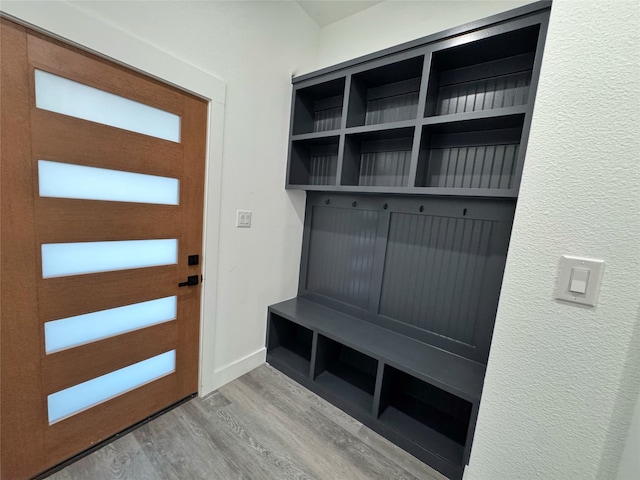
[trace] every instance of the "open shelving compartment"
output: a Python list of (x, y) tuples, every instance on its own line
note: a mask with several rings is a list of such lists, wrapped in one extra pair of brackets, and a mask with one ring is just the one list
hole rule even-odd
[(267, 351), (271, 363), (277, 363), (280, 367), (284, 366), (295, 371), (304, 376), (308, 376), (310, 373), (311, 358), (313, 338), (313, 331), (297, 323), (291, 321), (272, 312), (269, 317)]
[(335, 396), (363, 413), (370, 415), (372, 411), (378, 360), (322, 335), (318, 335), (316, 360), (312, 376), (315, 383)]
[(414, 136), (414, 126), (389, 130), (374, 131), (352, 134), (346, 136), (342, 178), (341, 185), (376, 186), (407, 186), (409, 175), (412, 148)]
[(516, 30), (434, 52), (432, 56), (425, 110), (425, 116), (451, 115), (504, 108), (527, 104), (539, 31), (539, 24), (522, 29)]
[(466, 189), (507, 190), (516, 192), (517, 186), (517, 168), (524, 117), (523, 113), (503, 116), (483, 118), (465, 121), (448, 123), (436, 123), (423, 125), (416, 177), (416, 187), (433, 187), (459, 189), (461, 193)]
[[(293, 357), (290, 351), (267, 350), (267, 359), (272, 365), (417, 457), (453, 479), (461, 479), (464, 464), (470, 452), (471, 433), (474, 428), (485, 366), (459, 356), (304, 297), (297, 297), (269, 307), (269, 319), (290, 319), (312, 332), (311, 373), (306, 372), (306, 361), (303, 368), (294, 368), (282, 360)], [(308, 333), (302, 347), (309, 352)], [(278, 324), (271, 322), (269, 332)]]
[(336, 130), (341, 128), (342, 113), (345, 85), (345, 78), (343, 77), (331, 81), (296, 90), (294, 105), (293, 135)]
[(471, 403), (393, 367), (385, 364), (381, 391), (379, 421), (422, 448), (435, 453), (455, 465), (462, 465), (466, 441), (471, 419), (473, 407)]
[(352, 75), (347, 120), (347, 127), (381, 124), (415, 119), (417, 115), (420, 86), (424, 60), (424, 55), (415, 57), (358, 73)]
[(296, 140), (292, 142), (290, 154), (291, 156), (290, 160), (289, 183), (296, 185), (335, 185), (337, 172), (339, 140), (339, 136), (324, 137)]

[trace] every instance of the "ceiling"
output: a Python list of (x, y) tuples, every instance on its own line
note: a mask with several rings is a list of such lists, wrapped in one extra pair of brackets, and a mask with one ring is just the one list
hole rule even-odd
[(296, 0), (297, 2), (314, 21), (321, 27), (337, 21), (359, 12), (381, 2), (382, 0), (373, 1), (355, 0)]

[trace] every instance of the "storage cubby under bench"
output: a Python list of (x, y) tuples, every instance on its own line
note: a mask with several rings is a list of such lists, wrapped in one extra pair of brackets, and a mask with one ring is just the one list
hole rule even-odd
[[(477, 413), (485, 370), (485, 366), (301, 297), (298, 297), (269, 307), (268, 362), (304, 386), (326, 398), (352, 416), (451, 478), (459, 477), (463, 461), (469, 453), (468, 438), (474, 433), (471, 419)], [(305, 338), (303, 352), (282, 333), (286, 329), (300, 334)]]
[(470, 457), (532, 117), (551, 2), (541, 1), (373, 54), (294, 78), (286, 188), (307, 190), (298, 296), (268, 307), (267, 362), (453, 480), (460, 480)]

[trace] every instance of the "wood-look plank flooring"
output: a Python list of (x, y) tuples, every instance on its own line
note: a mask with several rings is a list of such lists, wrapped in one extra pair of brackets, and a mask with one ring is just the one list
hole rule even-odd
[(50, 476), (49, 480), (106, 480), (115, 479), (148, 480), (234, 480), (238, 479), (261, 480), (311, 480), (368, 480), (377, 479), (444, 480), (444, 477), (335, 407), (268, 365), (263, 365), (204, 398), (195, 398)]

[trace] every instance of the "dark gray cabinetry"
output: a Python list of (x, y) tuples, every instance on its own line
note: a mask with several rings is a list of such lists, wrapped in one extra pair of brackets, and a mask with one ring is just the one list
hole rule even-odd
[[(482, 364), (457, 356), (355, 317), (301, 297), (298, 297), (269, 307), (268, 362), (306, 387), (322, 396), (352, 416), (451, 478), (460, 478), (468, 455), (485, 369)], [(276, 331), (277, 325), (287, 324), (290, 330), (301, 329), (306, 337), (311, 332), (311, 356), (307, 356), (308, 348), (301, 352), (298, 345), (279, 342)]]
[(374, 195), (308, 192), (298, 297), (269, 307), (267, 359), (273, 365), (451, 478), (458, 478), (468, 458), (499, 295), (514, 207), (513, 201), (502, 199), (441, 198), (382, 194)]
[(516, 198), (520, 178), (542, 56), (549, 4), (541, 2), (517, 10), (342, 64), (316, 73), (294, 78), (290, 152), (286, 187), (309, 190)]
[(307, 190), (298, 297), (268, 307), (267, 361), (450, 478), (460, 479), (468, 461), (480, 402), (532, 114), (551, 2), (540, 2), (294, 79), (287, 187)]

